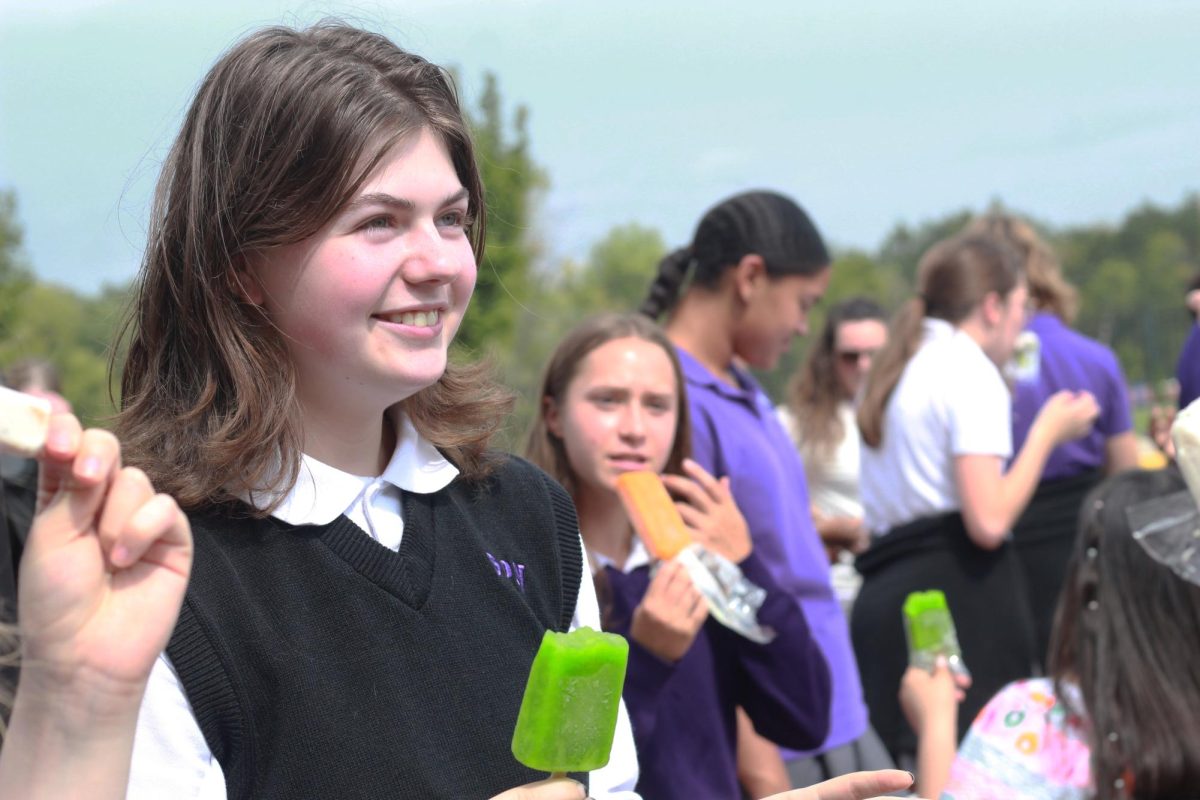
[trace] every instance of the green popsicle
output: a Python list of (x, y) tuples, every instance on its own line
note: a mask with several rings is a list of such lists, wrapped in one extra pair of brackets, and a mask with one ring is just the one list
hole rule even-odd
[(938, 656), (945, 657), (953, 671), (968, 674), (963, 663), (955, 627), (943, 592), (938, 590), (910, 593), (906, 598), (903, 609), (911, 664), (933, 671)]
[(628, 657), (628, 643), (619, 635), (598, 632), (585, 626), (568, 634), (546, 631), (532, 666), (513, 736), (512, 751), (519, 762), (533, 769), (558, 773), (591, 771), (607, 764), (612, 746)]

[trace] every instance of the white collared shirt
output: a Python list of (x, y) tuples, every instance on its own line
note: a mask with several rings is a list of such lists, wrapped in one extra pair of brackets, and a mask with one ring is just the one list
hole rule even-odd
[[(444, 489), (458, 474), (458, 470), (402, 416), (397, 414), (398, 441), (392, 457), (381, 476), (367, 477), (348, 474), (305, 455), (296, 483), (271, 515), (289, 525), (325, 525), (344, 514), (368, 535), (397, 552), (403, 537), (402, 490), (426, 495)], [(154, 665), (139, 714), (126, 800), (227, 800), (223, 769), (208, 747), (170, 660), (164, 651)], [(627, 711), (622, 700), (619, 709), (618, 725), (609, 764), (590, 774), (590, 795), (598, 800), (639, 800), (633, 790), (638, 776), (636, 754)], [(600, 630), (599, 610), (593, 583), (585, 578), (581, 582), (571, 629), (587, 626)]]
[(884, 535), (893, 528), (915, 520), (962, 509), (954, 468), (956, 457), (967, 455), (988, 455), (1006, 461), (1012, 452), (1011, 397), (1000, 371), (972, 337), (944, 320), (925, 318), (922, 343), (906, 366), (887, 404), (884, 414), (882, 445), (878, 448), (861, 446), (860, 487), (866, 525), (874, 535)]

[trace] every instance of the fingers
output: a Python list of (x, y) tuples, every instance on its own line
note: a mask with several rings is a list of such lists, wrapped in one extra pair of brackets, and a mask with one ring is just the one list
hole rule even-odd
[(707, 510), (712, 501), (706, 490), (694, 481), (688, 478), (676, 475), (669, 475), (663, 474), (662, 479), (664, 484), (673, 498), (676, 498), (676, 506), (681, 509), (689, 505), (700, 510)]
[(111, 484), (99, 521), (98, 530), (103, 550), (111, 555), (114, 546), (124, 531), (131, 517), (148, 501), (154, 496), (154, 490), (148, 478), (139, 468), (125, 468), (117, 472)]
[(80, 424), (71, 414), (51, 416), (46, 443), (39, 457), (40, 466), (39, 473), (38, 496), (36, 510), (39, 512), (47, 506), (64, 480), (69, 476), (75, 457), (79, 449), (82, 432)]
[(585, 800), (586, 793), (582, 785), (576, 781), (565, 777), (551, 777), (551, 778), (511, 789), (493, 797), (492, 800)]
[(120, 448), (117, 439), (109, 432), (98, 429), (81, 430), (78, 421), (71, 415), (57, 415), (52, 419), (46, 447), (41, 458), (41, 467), (39, 475), (38, 510), (45, 509), (60, 491), (97, 486), (108, 481), (112, 470), (120, 467)]
[(118, 569), (126, 568), (140, 561), (154, 545), (162, 545), (185, 552), (188, 557), (187, 563), (166, 563), (166, 565), (186, 575), (190, 561), (191, 546), (190, 526), (173, 498), (164, 494), (154, 494), (137, 509), (119, 532), (109, 553), (110, 562)]
[(879, 770), (881, 771), (853, 773), (829, 780), (808, 788), (791, 791), (772, 796), (765, 800), (867, 800), (883, 793), (898, 791), (908, 788), (913, 784), (913, 777), (910, 773), (899, 770)]
[(702, 596), (695, 586), (685, 567), (677, 562), (665, 562), (651, 583), (643, 602), (648, 602), (659, 608), (659, 613), (666, 617), (682, 618), (695, 627), (697, 617), (702, 620), (707, 613), (707, 606)]

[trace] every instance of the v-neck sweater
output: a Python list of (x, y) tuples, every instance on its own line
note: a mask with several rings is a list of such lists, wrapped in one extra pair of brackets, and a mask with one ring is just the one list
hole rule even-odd
[(191, 584), (168, 650), (208, 744), (225, 773), (228, 797), (486, 797), (539, 777), (512, 759), (509, 744), (528, 670), (544, 630), (567, 630), (573, 614), (582, 564), (575, 514), (567, 493), (526, 462), (512, 457), (484, 482), (455, 481), (438, 493), (404, 493), (405, 533), (398, 553), (378, 544), (343, 515), (324, 525), (291, 526), (276, 519), (230, 519), (229, 514), (193, 516), (196, 552)]

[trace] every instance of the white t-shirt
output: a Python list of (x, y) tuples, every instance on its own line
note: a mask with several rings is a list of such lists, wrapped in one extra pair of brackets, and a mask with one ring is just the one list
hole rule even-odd
[[(328, 524), (343, 513), (369, 536), (397, 552), (403, 535), (402, 490), (425, 494), (436, 492), (448, 485), (459, 473), (432, 444), (422, 438), (407, 419), (397, 415), (398, 445), (381, 477), (354, 476), (305, 456), (296, 485), (271, 516), (289, 524)], [(225, 781), (220, 764), (209, 749), (171, 663), (164, 652), (155, 663), (140, 710), (134, 743), (127, 800), (227, 800)], [(633, 789), (639, 776), (636, 753), (627, 711), (622, 700), (619, 707), (618, 724), (609, 764), (589, 774), (590, 795), (598, 800), (639, 800)], [(600, 615), (593, 582), (583, 579), (570, 629), (588, 626), (600, 631)], [(590, 574), (585, 560), (583, 575)]]
[(785, 405), (777, 406), (776, 415), (789, 433), (801, 456), (812, 502), (819, 512), (828, 517), (862, 518), (863, 512), (859, 489), (860, 457), (860, 440), (854, 404), (842, 401), (837, 412), (843, 427), (843, 436), (829, 452), (827, 458), (818, 458), (812, 447), (800, 439), (798, 423)]
[(943, 320), (925, 319), (923, 343), (907, 365), (885, 409), (882, 443), (878, 449), (861, 446), (860, 489), (868, 530), (879, 536), (898, 525), (962, 508), (954, 473), (954, 458), (963, 455), (994, 455), (1006, 460), (1011, 454), (1011, 397), (998, 368), (971, 337)]

